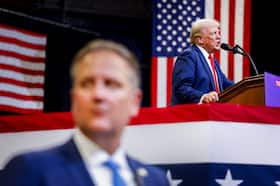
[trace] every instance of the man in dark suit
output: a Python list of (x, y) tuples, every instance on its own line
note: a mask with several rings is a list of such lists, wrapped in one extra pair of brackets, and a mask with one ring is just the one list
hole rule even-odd
[(218, 101), (218, 94), (228, 87), (234, 84), (233, 82), (227, 79), (221, 70), (214, 56), (214, 52), (220, 49), (221, 38), (220, 31), (220, 24), (216, 20), (210, 19), (200, 19), (192, 24), (192, 28), (190, 36), (190, 40), (191, 46), (182, 53), (176, 60), (175, 65), (173, 70), (172, 85), (172, 90), (171, 105), (181, 104), (188, 103), (207, 103), (214, 102)]
[(71, 109), (76, 127), (73, 137), (69, 141), (62, 145), (46, 150), (19, 155), (12, 159), (7, 165), (4, 170), (4, 174), (0, 181), (1, 186), (90, 186), (94, 185), (107, 186), (135, 185), (154, 186), (165, 186), (169, 184), (164, 172), (158, 168), (146, 165), (132, 158), (126, 154), (124, 148), (121, 144), (121, 138), (124, 128), (129, 122), (130, 118), (137, 115), (140, 108), (142, 93), (140, 87), (140, 74), (139, 66), (135, 57), (126, 47), (111, 41), (103, 40), (96, 40), (88, 44), (75, 55), (71, 69), (72, 84), (71, 95)]

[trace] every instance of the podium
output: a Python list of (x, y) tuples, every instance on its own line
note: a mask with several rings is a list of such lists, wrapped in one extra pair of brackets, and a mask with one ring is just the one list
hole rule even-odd
[(219, 102), (226, 103), (238, 104), (257, 105), (265, 105), (264, 84), (264, 75), (262, 74), (260, 75), (252, 76), (244, 79), (232, 86), (226, 89), (220, 94), (219, 95)]

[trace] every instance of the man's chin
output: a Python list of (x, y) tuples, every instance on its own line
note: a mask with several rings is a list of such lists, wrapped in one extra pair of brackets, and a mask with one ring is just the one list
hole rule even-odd
[(104, 133), (106, 133), (112, 130), (112, 127), (110, 123), (106, 120), (94, 120), (96, 121), (92, 122), (90, 126), (92, 127), (90, 127), (92, 131), (92, 132), (97, 133), (101, 132), (100, 133), (106, 132)]

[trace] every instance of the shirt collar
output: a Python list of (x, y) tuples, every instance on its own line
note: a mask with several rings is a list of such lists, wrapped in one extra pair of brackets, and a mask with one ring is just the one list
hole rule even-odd
[(209, 53), (202, 47), (198, 45), (196, 45), (202, 53), (206, 60), (208, 61), (208, 59)]
[(110, 159), (117, 163), (120, 167), (122, 167), (127, 168), (128, 166), (125, 153), (122, 147), (120, 147), (111, 155), (101, 148), (95, 143), (86, 137), (80, 130), (81, 129), (76, 129), (74, 133), (74, 141), (82, 157), (86, 164), (89, 164), (93, 166), (98, 165), (96, 166), (100, 165), (106, 161)]

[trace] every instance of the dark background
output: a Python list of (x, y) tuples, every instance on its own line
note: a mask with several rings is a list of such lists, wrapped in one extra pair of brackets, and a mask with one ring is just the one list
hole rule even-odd
[[(143, 107), (150, 107), (150, 73), (152, 26), (152, 0), (19, 0), (0, 0), (0, 23), (17, 26), (37, 32), (48, 34), (47, 47), (47, 52), (45, 84), (44, 111), (48, 112), (65, 111), (69, 111), (69, 94), (70, 82), (68, 72), (70, 63), (74, 53), (89, 40), (100, 37), (104, 38), (113, 39), (124, 44), (134, 51), (141, 62), (142, 78), (142, 87), (144, 92)], [(278, 44), (279, 39), (277, 27), (278, 22), (273, 7), (277, 7), (276, 3), (270, 2), (269, 4), (262, 1), (252, 1), (251, 32), (251, 49), (250, 53), (253, 58), (260, 73), (265, 71), (280, 75), (280, 66), (278, 60)], [(255, 74), (251, 67), (251, 75)]]

